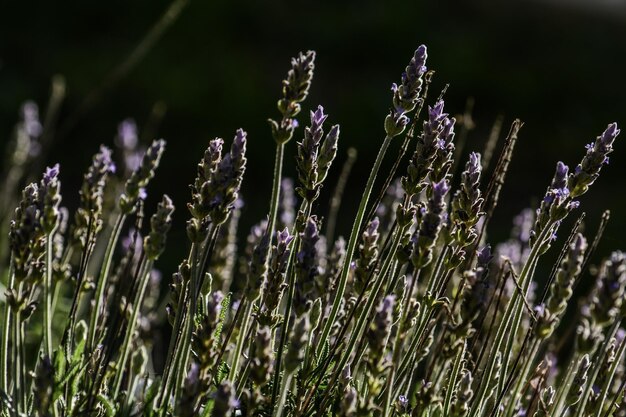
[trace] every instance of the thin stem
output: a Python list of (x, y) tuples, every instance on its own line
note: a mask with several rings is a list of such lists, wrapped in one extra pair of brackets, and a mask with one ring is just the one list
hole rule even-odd
[(293, 374), (287, 374), (283, 379), (280, 390), (280, 397), (277, 409), (275, 414), (272, 415), (275, 417), (281, 417), (286, 402), (287, 394), (289, 390), (293, 376)]
[(175, 373), (173, 389), (173, 394), (174, 398), (178, 398), (177, 394), (183, 383), (186, 373), (188, 355), (194, 327), (194, 323), (197, 306), (197, 298), (195, 296), (199, 283), (198, 271), (199, 255), (200, 250), (199, 245), (193, 245), (191, 257), (191, 277), (189, 285), (188, 295), (184, 305), (188, 308), (183, 310), (184, 317), (183, 320), (184, 325), (183, 330), (176, 346), (176, 352)]
[[(506, 374), (506, 364), (508, 360), (508, 356), (511, 352), (513, 339), (515, 338), (516, 332), (510, 332), (509, 329), (517, 329), (523, 312), (523, 303), (519, 302), (519, 297), (524, 295), (514, 291), (508, 303), (504, 314), (497, 329), (496, 336), (491, 349), (492, 357), (501, 349), (502, 345), (506, 337), (506, 348), (503, 353), (501, 374)], [(527, 259), (521, 272), (519, 282), (525, 294), (531, 281), (535, 266), (541, 254), (540, 249), (553, 229), (553, 224), (549, 223), (541, 232)], [(482, 377), (468, 417), (475, 417), (480, 407), (486, 393), (487, 385), (491, 380), (496, 365), (495, 361), (490, 361)]]
[(393, 138), (392, 136), (386, 135), (380, 149), (373, 167), (371, 171), (353, 224), (349, 242), (347, 248), (340, 278), (336, 290), (332, 307), (322, 332), (316, 352), (317, 357), (329, 336), (333, 325), (338, 314), (345, 291), (348, 279), (350, 268), (350, 264), (358, 241), (360, 229), (365, 215), (368, 202), (379, 170), (388, 148)]
[(51, 327), (53, 313), (52, 300), (52, 293), (53, 289), (52, 276), (53, 240), (54, 230), (46, 236), (46, 260), (44, 281), (43, 288), (44, 301), (43, 316), (44, 325), (43, 328), (43, 343), (44, 353), (48, 358), (52, 358), (52, 325)]
[(276, 147), (276, 153), (273, 177), (271, 201), (270, 202), (270, 209), (266, 233), (268, 233), (270, 237), (270, 241), (268, 247), (268, 252), (271, 247), (271, 240), (273, 237), (280, 199), (280, 192), (285, 144), (283, 143), (278, 143)]
[(585, 411), (588, 400), (589, 402), (589, 397), (596, 379), (602, 367), (605, 356), (607, 352), (607, 347), (611, 340), (615, 335), (621, 322), (620, 320), (615, 320), (599, 349), (596, 350), (596, 354), (591, 366), (592, 366), (591, 370), (588, 374), (588, 378), (580, 402), (576, 405), (577, 407), (576, 413), (573, 417), (582, 417)]
[(419, 279), (421, 270), (417, 270), (414, 275), (408, 290), (405, 295), (404, 304), (401, 311), (395, 340), (393, 345), (392, 358), (389, 374), (387, 378), (385, 387), (387, 394), (385, 398), (384, 417), (388, 417), (388, 411), (390, 407), (392, 398), (393, 386), (397, 369), (400, 361), (402, 351), (403, 343), (406, 337), (406, 323), (408, 315), (408, 311), (413, 294), (414, 288), (416, 283)]
[[(365, 327), (369, 322), (370, 315), (373, 310), (374, 304), (385, 280), (388, 275), (395, 258), (393, 251), (387, 258), (375, 282), (370, 294), (359, 318), (356, 322), (355, 328), (352, 333), (348, 342), (343, 351), (344, 353), (339, 361), (335, 365), (335, 369), (332, 377), (329, 382), (322, 404), (322, 409), (328, 399), (332, 387), (336, 382), (340, 373), (344, 368), (350, 357), (358, 340), (360, 339)], [(394, 242), (391, 247), (396, 248), (404, 230), (399, 230), (394, 239)]]
[[(177, 305), (179, 310), (176, 313), (175, 320), (168, 350), (167, 357), (162, 383), (160, 387), (160, 391), (156, 402), (159, 408), (164, 412), (165, 405), (169, 402), (169, 397), (172, 386), (172, 375), (175, 374), (176, 365), (179, 359), (180, 351), (176, 349), (182, 336), (185, 316), (185, 301), (189, 292), (194, 290), (190, 288), (190, 282), (184, 282), (180, 292)], [(196, 249), (197, 243), (192, 243), (188, 260), (191, 261), (192, 255)]]
[(100, 274), (97, 283), (94, 298), (95, 303), (92, 308), (89, 327), (86, 347), (88, 352), (92, 352), (95, 343), (98, 320), (104, 299), (104, 295), (115, 248), (117, 244), (126, 216), (125, 214), (119, 213), (115, 221), (111, 235), (108, 241), (102, 266), (100, 270)]
[(23, 399), (24, 393), (23, 385), (25, 382), (25, 376), (23, 372), (21, 353), (22, 351), (22, 341), (21, 317), (19, 309), (13, 315), (13, 370), (14, 376), (13, 375), (14, 388), (14, 403), (18, 416), (24, 411), (24, 403)]
[[(293, 262), (300, 243), (299, 233), (296, 233), (289, 256), (287, 270), (287, 276), (289, 277), (287, 297), (283, 322), (280, 340), (276, 357), (270, 410), (274, 410), (279, 392), (280, 380), (280, 374), (284, 349), (288, 337), (291, 318), (291, 312), (295, 288), (295, 273), (293, 270)], [(304, 219), (309, 217), (311, 210), (311, 206), (304, 200), (302, 210), (305, 214)]]
[(243, 347), (246, 341), (246, 336), (247, 330), (252, 314), (254, 303), (251, 299), (247, 305), (244, 313), (243, 320), (239, 333), (239, 338), (238, 336), (235, 350), (233, 354), (233, 358), (232, 362), (227, 379), (230, 381), (235, 382), (239, 368), (239, 362), (243, 349)]
[(328, 218), (326, 225), (326, 231), (325, 236), (330, 245), (334, 242), (334, 237), (339, 209), (343, 200), (343, 196), (347, 183), (349, 177), (357, 157), (357, 150), (354, 148), (349, 148), (347, 152), (347, 159), (344, 164), (332, 196), (330, 203)]
[(573, 380), (575, 378), (580, 358), (579, 354), (575, 353), (571, 360), (569, 365), (565, 374), (561, 379), (561, 382), (558, 387), (555, 397), (554, 405), (552, 409), (552, 414), (550, 414), (558, 417), (563, 415), (567, 409), (567, 405), (562, 409)]
[[(5, 313), (3, 319), (2, 336), (2, 340), (0, 348), (0, 389), (4, 392), (8, 394), (8, 380), (9, 382), (8, 373), (8, 369), (9, 357), (8, 353), (9, 349), (9, 342), (10, 336), (12, 311), (10, 305), (5, 298)], [(8, 288), (13, 288), (15, 284), (15, 275), (13, 272), (13, 258), (11, 255), (9, 271), (9, 279)]]
[(607, 377), (603, 386), (600, 391), (601, 397), (596, 407), (597, 407), (595, 417), (601, 417), (608, 394), (612, 391), (610, 389), (614, 379), (615, 374), (620, 363), (622, 363), (622, 359), (626, 346), (626, 341), (622, 340), (622, 341), (615, 355), (615, 360), (611, 364)]
[(113, 386), (113, 394), (112, 398), (117, 398), (120, 390), (124, 373), (131, 349), (131, 341), (135, 328), (149, 281), (150, 274), (152, 269), (153, 261), (151, 260), (142, 263), (139, 268), (138, 281), (139, 279), (138, 290), (135, 294), (131, 316), (127, 325), (124, 340), (122, 346), (122, 350), (118, 364), (118, 371), (116, 374)]

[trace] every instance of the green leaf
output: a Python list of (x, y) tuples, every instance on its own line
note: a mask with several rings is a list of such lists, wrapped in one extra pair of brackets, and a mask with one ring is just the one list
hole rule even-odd
[(218, 367), (216, 375), (216, 380), (218, 385), (221, 384), (222, 380), (227, 376), (230, 370), (230, 368), (226, 362), (222, 360), (222, 362)]
[[(146, 416), (152, 415), (153, 411), (154, 401), (159, 391), (159, 388), (162, 382), (160, 378), (154, 381), (153, 383), (148, 386), (144, 393), (144, 399), (145, 407), (144, 405), (143, 415), (148, 415)], [(143, 381), (146, 383), (148, 381)]]
[(98, 394), (97, 397), (98, 400), (103, 407), (104, 412), (107, 417), (115, 417), (117, 410), (113, 402), (108, 398), (102, 394)]
[(223, 329), (224, 323), (226, 319), (227, 311), (228, 313), (231, 303), (232, 293), (230, 293), (225, 297), (224, 297), (221, 303), (221, 310), (215, 332), (213, 336), (214, 344), (214, 348), (217, 348), (219, 345), (221, 340), (221, 336)]

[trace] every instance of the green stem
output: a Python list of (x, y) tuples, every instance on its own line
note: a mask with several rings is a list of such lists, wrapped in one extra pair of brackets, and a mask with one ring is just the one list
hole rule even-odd
[[(166, 403), (169, 403), (169, 396), (171, 391), (173, 375), (175, 374), (176, 365), (179, 359), (180, 353), (176, 348), (180, 342), (180, 338), (182, 337), (185, 314), (185, 300), (189, 292), (194, 290), (190, 286), (190, 282), (185, 282), (180, 292), (178, 302), (178, 310), (176, 313), (174, 325), (172, 331), (172, 335), (168, 349), (167, 358), (159, 394), (157, 397), (157, 407), (159, 407), (164, 415)], [(197, 244), (193, 242), (188, 260), (191, 261), (192, 255), (196, 249)]]
[(541, 340), (537, 338), (534, 338), (530, 349), (530, 353), (525, 363), (521, 373), (517, 378), (514, 389), (509, 391), (511, 396), (505, 412), (503, 415), (506, 416), (512, 416), (514, 411), (518, 396), (522, 394), (521, 391), (531, 370), (534, 363), (534, 360), (538, 352), (541, 345)]
[(281, 417), (286, 401), (288, 391), (291, 384), (292, 379), (293, 375), (289, 374), (283, 378), (280, 390), (280, 397), (277, 409), (275, 414), (273, 414), (273, 417)]
[(569, 388), (576, 374), (580, 357), (581, 356), (575, 352), (572, 358), (564, 375), (560, 379), (561, 381), (557, 388), (554, 404), (549, 415), (557, 416), (561, 416), (566, 409), (561, 410), (561, 408), (569, 391)]
[[(507, 344), (509, 350), (503, 351), (501, 375), (507, 375), (506, 370), (506, 366), (513, 342), (517, 333), (509, 331), (512, 329), (517, 329), (523, 312), (523, 303), (518, 299), (523, 295), (515, 291), (508, 302), (507, 307), (498, 327), (489, 357), (493, 358), (501, 348), (506, 336), (508, 335)], [(531, 281), (535, 266), (541, 254), (539, 251), (551, 232), (553, 227), (553, 223), (549, 223), (541, 232), (525, 263), (519, 278), (519, 283), (525, 293)], [(492, 379), (493, 374), (496, 365), (495, 361), (489, 361), (483, 374), (468, 417), (476, 417), (482, 403), (486, 394), (487, 386)]]
[(589, 396), (596, 379), (599, 373), (602, 368), (608, 345), (613, 337), (614, 337), (622, 320), (617, 319), (613, 323), (600, 348), (596, 350), (595, 358), (592, 362), (592, 368), (588, 375), (587, 381), (580, 402), (576, 405), (577, 407), (576, 413), (573, 417), (582, 417), (589, 399)]
[(252, 314), (254, 303), (251, 299), (249, 301), (244, 312), (243, 321), (239, 332), (232, 362), (227, 379), (235, 384), (239, 366), (239, 360), (241, 356), (246, 339), (247, 330)]
[[(292, 306), (295, 289), (295, 273), (293, 270), (293, 263), (296, 253), (299, 249), (300, 241), (299, 234), (295, 229), (295, 236), (289, 256), (287, 268), (287, 275), (289, 280), (287, 288), (287, 298), (285, 308), (284, 319), (278, 349), (276, 355), (270, 410), (273, 412), (279, 392), (280, 380), (280, 374), (282, 362), (282, 357), (289, 333)], [(305, 215), (305, 219), (309, 217), (311, 210), (311, 206), (304, 200), (301, 209)]]
[(25, 383), (24, 378), (25, 376), (22, 371), (23, 370), (21, 362), (22, 340), (20, 313), (18, 309), (13, 315), (13, 350), (14, 354), (13, 361), (13, 371), (14, 375), (13, 379), (14, 383), (14, 405), (17, 411), (17, 415), (21, 415), (24, 410), (23, 403), (23, 394), (24, 396), (23, 384)]
[(447, 386), (444, 402), (444, 416), (448, 416), (453, 396), (460, 372), (461, 372), (466, 349), (466, 343), (464, 340), (463, 347), (457, 353), (451, 373), (449, 377), (448, 388)]
[(406, 324), (410, 302), (413, 296), (413, 292), (415, 285), (419, 278), (421, 270), (416, 270), (409, 289), (405, 295), (404, 304), (402, 308), (392, 352), (392, 360), (388, 377), (387, 378), (385, 387), (386, 393), (385, 398), (384, 417), (388, 417), (389, 409), (391, 405), (392, 395), (396, 372), (400, 361), (402, 351), (403, 343), (406, 337)]
[(200, 278), (198, 275), (200, 245), (193, 245), (191, 257), (191, 273), (190, 286), (186, 303), (187, 307), (183, 330), (179, 344), (176, 348), (177, 353), (175, 365), (175, 375), (173, 389), (173, 394), (174, 398), (178, 398), (178, 392), (186, 376), (187, 362), (189, 357), (191, 341), (194, 328), (195, 318), (197, 307), (197, 298), (196, 296)]
[(339, 312), (342, 300), (344, 296), (349, 274), (351, 261), (358, 241), (360, 228), (363, 221), (370, 195), (373, 189), (376, 178), (387, 150), (393, 138), (392, 136), (386, 135), (384, 139), (370, 174), (363, 193), (352, 229), (346, 252), (341, 274), (335, 294), (331, 311), (328, 318), (325, 323), (315, 355), (319, 356), (320, 352), (329, 336), (333, 325)]
[(126, 217), (124, 213), (119, 213), (115, 221), (111, 235), (108, 241), (102, 266), (101, 265), (100, 274), (97, 282), (94, 299), (95, 303), (92, 308), (88, 333), (86, 352), (92, 352), (95, 343), (96, 335), (96, 328), (98, 323), (98, 319), (104, 298), (104, 295), (114, 252), (117, 243)]
[(151, 260), (145, 262), (140, 266), (138, 291), (137, 291), (133, 300), (133, 309), (126, 330), (124, 340), (122, 346), (122, 351), (117, 366), (118, 366), (118, 370), (115, 376), (113, 387), (113, 394), (112, 398), (115, 399), (118, 397), (121, 386), (124, 373), (129, 356), (130, 355), (132, 336), (134, 332), (143, 301), (149, 281), (150, 273), (152, 269), (153, 261)]
[(613, 361), (609, 370), (608, 377), (605, 382), (601, 390), (601, 398), (597, 406), (595, 417), (601, 417), (607, 397), (610, 392), (610, 388), (614, 378), (616, 372), (618, 367), (622, 362), (622, 358), (626, 347), (626, 341), (622, 341), (615, 355), (615, 360)]
[(52, 358), (52, 318), (53, 314), (52, 303), (52, 293), (53, 289), (52, 278), (52, 271), (53, 243), (54, 230), (46, 236), (46, 258), (45, 273), (43, 287), (44, 304), (43, 313), (43, 319), (44, 323), (43, 330), (43, 343), (44, 353), (48, 358)]
[[(365, 327), (369, 322), (369, 318), (379, 293), (395, 259), (395, 253), (393, 249), (386, 259), (376, 280), (360, 316), (350, 337), (349, 342), (343, 350), (343, 354), (340, 359), (335, 365), (335, 370), (327, 388), (327, 393), (322, 401), (322, 409), (327, 400), (332, 387), (335, 383), (340, 373), (344, 368), (351, 356), (357, 341), (360, 339)], [(391, 248), (396, 248), (404, 231), (402, 228), (394, 237)], [(355, 368), (359, 365), (356, 362)]]
[(280, 197), (280, 191), (282, 175), (282, 171), (285, 143), (278, 143), (276, 149), (276, 153), (273, 177), (272, 191), (267, 231), (270, 235), (270, 243), (268, 246), (268, 252), (271, 247), (271, 241), (275, 227)]
[[(413, 352), (418, 353), (417, 351), (424, 339), (424, 333), (425, 333), (433, 311), (431, 307), (427, 306), (424, 306), (418, 320), (419, 326), (413, 335), (407, 352)], [(407, 355), (405, 355), (398, 369), (399, 383), (397, 388), (394, 393), (394, 398), (397, 398), (397, 396), (404, 385), (407, 374), (410, 370), (410, 364), (417, 365), (418, 358), (413, 356), (411, 353)]]
[[(2, 336), (2, 340), (0, 348), (0, 388), (4, 392), (8, 394), (8, 380), (9, 382), (8, 373), (8, 365), (9, 359), (8, 357), (11, 321), (11, 308), (6, 297), (5, 299), (5, 313), (3, 319)], [(12, 271), (13, 267), (13, 258), (11, 257), (9, 272), (9, 282), (7, 288), (13, 288), (15, 284), (15, 276)]]

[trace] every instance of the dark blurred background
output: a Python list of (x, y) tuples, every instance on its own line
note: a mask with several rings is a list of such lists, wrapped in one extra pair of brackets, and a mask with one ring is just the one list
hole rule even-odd
[[(48, 163), (61, 162), (65, 202), (74, 207), (81, 176), (101, 142), (112, 146), (119, 121), (132, 116), (141, 127), (151, 123), (155, 135), (169, 141), (163, 163), (150, 189), (149, 212), (162, 192), (172, 196), (178, 208), (176, 217), (180, 226), (186, 218), (187, 186), (195, 176), (195, 166), (210, 138), (221, 135), (229, 142), (238, 126), (249, 131), (249, 165), (242, 192), (246, 202), (241, 231), (245, 231), (267, 213), (275, 148), (265, 119), (278, 116), (275, 105), (291, 57), (301, 50), (315, 49), (318, 55), (314, 83), (300, 120), (305, 123), (309, 109), (323, 103), (333, 122), (342, 125), (339, 157), (329, 181), (335, 182), (349, 145), (358, 148), (359, 156), (340, 215), (340, 232), (346, 233), (383, 135), (383, 120), (391, 101), (390, 84), (397, 81), (417, 45), (424, 43), (429, 47), (429, 68), (437, 70), (430, 94), (433, 100), (446, 83), (451, 83), (445, 98), (450, 114), (463, 113), (468, 98), (474, 98), (474, 130), (470, 131), (465, 151), (482, 149), (496, 116), (504, 115), (504, 134), (515, 116), (525, 122), (490, 233), (491, 242), (507, 238), (513, 216), (542, 196), (559, 159), (574, 167), (584, 153), (584, 145), (594, 139), (612, 120), (626, 124), (626, 0), (531, 1), (489, 2), (345, 1), (341, 2), (213, 1), (190, 0), (178, 18), (128, 74), (98, 90), (171, 4), (168, 0), (88, 2), (83, 1), (39, 2), (24, 0), (0, 4), (0, 145), (4, 145), (11, 135), (21, 103), (32, 98), (44, 111), (54, 74), (65, 76), (67, 90)], [(600, 179), (583, 199), (581, 208), (587, 212), (587, 230), (593, 235), (605, 208), (614, 212), (599, 253), (626, 246), (626, 189), (624, 182), (626, 158), (626, 137), (621, 137)], [(162, 266), (168, 275), (187, 250), (185, 243), (171, 244)], [(286, 173), (293, 176), (294, 142), (289, 145)], [(317, 211), (324, 213), (332, 185), (327, 185)], [(155, 105), (165, 112), (157, 125), (150, 122)], [(101, 90), (100, 99), (85, 108), (85, 98)], [(172, 239), (184, 239), (184, 229), (180, 227)], [(393, 148), (387, 159), (388, 167), (397, 151)]]

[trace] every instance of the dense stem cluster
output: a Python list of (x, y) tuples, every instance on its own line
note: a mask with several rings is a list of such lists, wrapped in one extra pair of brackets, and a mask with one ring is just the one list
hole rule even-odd
[[(444, 100), (427, 98), (426, 46), (419, 46), (392, 92), (391, 108), (381, 128), (382, 142), (354, 216), (338, 208), (349, 170), (344, 168), (328, 214), (321, 205), (328, 181), (338, 175), (339, 126), (323, 127), (329, 116), (320, 105), (310, 111), (310, 121), (298, 138), (296, 119), (312, 86), (315, 52), (300, 53), (292, 61), (277, 105), (282, 119), (270, 122), (269, 142), (276, 143), (276, 159), (268, 214), (258, 217), (246, 240), (237, 234), (244, 204), (247, 133), (239, 128), (229, 146), (220, 138), (210, 140), (192, 181), (186, 229), (188, 252), (166, 285), (160, 285), (159, 260), (166, 251), (175, 203), (165, 194), (151, 216), (147, 193), (164, 153), (165, 141), (157, 140), (142, 148), (134, 121), (121, 122), (115, 142), (122, 168), (116, 172), (112, 150), (102, 145), (85, 174), (70, 228), (68, 209), (61, 206), (61, 174), (58, 164), (46, 170), (41, 179), (21, 188), (25, 148), (35, 148), (42, 129), (36, 105), (25, 104), (17, 128), (11, 168), (5, 170), (4, 193), (17, 201), (3, 244), (9, 256), (0, 265), (3, 288), (0, 351), (0, 417), (118, 416), (405, 417), (621, 417), (624, 407), (626, 337), (621, 324), (626, 315), (626, 256), (618, 250), (592, 268), (587, 265), (602, 231), (592, 241), (581, 232), (582, 215), (567, 237), (557, 238), (558, 228), (569, 226), (568, 217), (579, 208), (578, 198), (597, 180), (620, 131), (614, 122), (591, 144), (573, 172), (561, 161), (537, 209), (526, 209), (515, 220), (510, 240), (492, 243), (488, 223), (494, 211), (521, 123), (515, 121), (490, 180), (480, 154), (456, 155), (455, 118), (444, 112)], [(395, 138), (404, 134), (402, 149), (384, 188), (376, 191), (377, 178)], [(282, 178), (286, 146), (294, 136), (296, 179)], [(541, 255), (559, 244), (563, 247), (550, 275)], [(351, 227), (349, 238), (333, 237), (338, 219)], [(410, 145), (414, 150), (399, 179), (394, 175)], [(168, 343), (153, 336), (162, 327), (172, 327)], [(468, 160), (455, 178), (459, 156)], [(372, 194), (380, 196), (375, 205), (369, 201)], [(346, 166), (355, 162), (353, 151)], [(421, 107), (429, 109), (422, 120)]]

